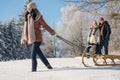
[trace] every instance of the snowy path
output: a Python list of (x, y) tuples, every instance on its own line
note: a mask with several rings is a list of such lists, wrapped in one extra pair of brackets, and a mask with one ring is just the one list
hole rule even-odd
[(109, 67), (96, 67), (94, 66), (93, 65), (91, 61), (89, 61), (87, 62), (93, 66), (93, 67), (87, 67), (87, 68), (83, 66), (81, 62), (81, 58), (50, 58), (49, 60), (51, 64), (54, 68), (55, 69), (49, 70), (43, 65), (39, 59), (38, 60), (38, 68), (37, 72), (31, 72), (31, 60), (22, 60), (12, 61), (4, 62), (0, 62), (0, 80), (120, 80), (120, 66), (116, 66), (112, 67), (108, 66)]

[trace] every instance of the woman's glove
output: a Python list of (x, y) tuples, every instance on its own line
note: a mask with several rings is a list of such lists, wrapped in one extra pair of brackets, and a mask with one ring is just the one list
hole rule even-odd
[(22, 39), (21, 40), (21, 45), (25, 44), (26, 41)]

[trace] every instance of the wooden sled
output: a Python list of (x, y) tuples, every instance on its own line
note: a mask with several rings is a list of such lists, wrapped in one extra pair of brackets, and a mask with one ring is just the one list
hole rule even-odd
[[(120, 65), (120, 59), (120, 55), (101, 55), (95, 54), (94, 49), (95, 48), (91, 45), (90, 45), (86, 47), (83, 52), (82, 57), (82, 62), (85, 67), (87, 67), (89, 66), (85, 64), (85, 58), (89, 59), (92, 58), (94, 63), (94, 65), (99, 66), (111, 66)], [(90, 55), (86, 54), (86, 50), (89, 46), (90, 48), (91, 46)], [(116, 63), (116, 60), (119, 61), (119, 63)], [(98, 61), (101, 61), (101, 63), (98, 63)], [(107, 61), (109, 58), (109, 62)]]
[[(120, 56), (120, 55), (99, 55), (95, 54), (94, 47), (92, 45), (88, 45), (90, 46), (87, 46), (84, 50), (82, 54), (82, 62), (85, 67), (87, 67), (89, 66), (85, 64), (85, 58), (89, 59), (92, 58), (94, 65), (99, 66), (111, 66), (120, 65), (120, 63), (118, 64), (116, 63), (115, 59), (118, 59), (119, 61), (120, 62)], [(60, 39), (66, 43), (71, 46), (75, 46), (79, 48), (80, 49), (81, 49), (85, 46), (80, 45), (82, 46), (72, 43), (71, 41), (67, 40), (62, 37), (58, 35), (56, 37)], [(86, 54), (86, 49), (89, 47), (91, 47), (90, 51), (90, 55)], [(98, 63), (98, 60), (101, 60), (102, 62), (102, 64)], [(109, 64), (107, 60), (108, 59), (110, 59), (111, 62)]]

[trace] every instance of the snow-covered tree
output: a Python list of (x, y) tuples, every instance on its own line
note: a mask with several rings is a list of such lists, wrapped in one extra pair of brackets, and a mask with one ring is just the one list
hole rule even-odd
[(79, 10), (77, 6), (69, 5), (61, 9), (62, 15), (61, 21), (60, 21), (57, 23), (58, 27), (58, 31), (61, 36), (66, 39), (74, 43), (75, 44), (80, 45), (78, 46), (82, 46), (80, 49), (76, 48), (78, 47), (66, 45), (67, 44), (63, 42), (62, 41), (60, 45), (62, 53), (66, 55), (66, 54), (70, 55), (71, 54), (75, 56), (79, 55), (82, 51), (84, 49), (82, 48), (83, 46), (83, 34), (83, 30), (82, 30), (85, 25), (84, 22), (85, 22), (85, 18), (83, 18), (81, 17), (85, 15), (83, 14), (82, 14), (80, 10)]

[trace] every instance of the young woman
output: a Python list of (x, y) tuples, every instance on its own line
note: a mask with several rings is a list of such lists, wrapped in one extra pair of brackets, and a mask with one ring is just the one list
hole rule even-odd
[[(99, 45), (98, 45), (100, 42), (100, 33), (97, 22), (94, 20), (91, 27), (90, 26), (90, 30), (88, 36), (88, 40), (87, 38), (88, 45), (93, 45), (95, 50), (94, 50), (96, 55), (97, 54), (98, 54)], [(86, 54), (89, 54), (89, 50), (90, 48), (89, 46), (86, 52)]]
[(48, 61), (45, 57), (40, 49), (41, 42), (43, 41), (41, 32), (40, 27), (42, 24), (42, 27), (46, 29), (51, 35), (55, 35), (55, 31), (49, 27), (45, 21), (44, 20), (41, 14), (38, 10), (35, 3), (31, 2), (27, 5), (27, 10), (25, 16), (25, 21), (24, 28), (22, 33), (21, 44), (25, 44), (23, 43), (28, 42), (28, 44), (31, 44), (32, 50), (31, 49), (32, 64), (32, 71), (36, 71), (37, 69), (37, 62), (36, 55), (37, 55), (39, 56), (41, 60), (45, 65), (48, 69), (52, 69), (52, 67)]

